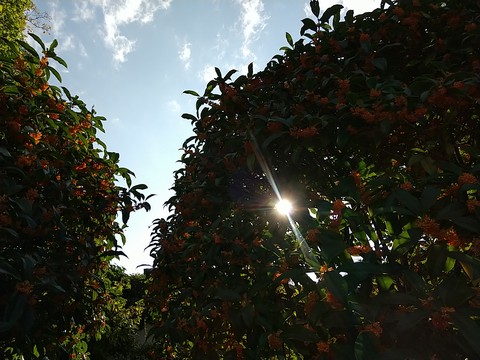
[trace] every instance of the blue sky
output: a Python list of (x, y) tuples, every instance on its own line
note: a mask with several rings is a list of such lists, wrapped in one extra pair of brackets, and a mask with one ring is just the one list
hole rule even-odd
[[(182, 113), (195, 113), (195, 98), (181, 93), (188, 88), (202, 93), (207, 82), (215, 77), (214, 67), (218, 67), (224, 73), (233, 68), (244, 74), (249, 63), (254, 62), (254, 71), (262, 70), (270, 59), (286, 44), (285, 33), (289, 32), (295, 40), (299, 38), (301, 20), (310, 15), (308, 0), (35, 0), (37, 7), (51, 16), (52, 31), (43, 37), (47, 44), (55, 37), (59, 42), (57, 52), (69, 65), (68, 70), (62, 70), (63, 85), (107, 119), (105, 124), (106, 133), (99, 136), (111, 150), (120, 153), (121, 165), (130, 169), (136, 173), (135, 183), (144, 183), (149, 186), (148, 193), (158, 194), (151, 199), (152, 211), (133, 214), (126, 232), (127, 243), (123, 250), (129, 256), (119, 262), (130, 272), (139, 272), (138, 265), (152, 263), (147, 251), (143, 252), (150, 240), (150, 225), (155, 218), (166, 217), (168, 213), (163, 204), (173, 193), (169, 190), (173, 184), (173, 172), (179, 168), (180, 149), (184, 140), (191, 135), (190, 122), (181, 118)], [(321, 11), (338, 2), (359, 14), (379, 6), (380, 0), (320, 0)]]

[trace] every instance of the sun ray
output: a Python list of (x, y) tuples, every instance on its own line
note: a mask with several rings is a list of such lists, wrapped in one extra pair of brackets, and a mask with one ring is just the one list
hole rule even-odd
[[(256, 139), (250, 130), (250, 135), (252, 139), (254, 151), (260, 166), (273, 190), (278, 200), (277, 207), (276, 205), (277, 211), (282, 212), (288, 208), (288, 210), (283, 214), (286, 215), (288, 219), (298, 245), (306, 263), (315, 271), (319, 270), (320, 265), (317, 258), (301, 233), (296, 223), (290, 214), (291, 210), (291, 203), (285, 199), (282, 198), (280, 191), (276, 183), (271, 170), (257, 143)], [(278, 210), (280, 206), (283, 211)]]

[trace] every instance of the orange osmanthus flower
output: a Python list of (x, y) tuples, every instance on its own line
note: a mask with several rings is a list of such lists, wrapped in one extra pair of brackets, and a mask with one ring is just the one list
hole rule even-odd
[(280, 337), (280, 332), (276, 332), (269, 335), (268, 336), (268, 341), (269, 347), (273, 350), (279, 350), (282, 348), (283, 344), (283, 342)]
[(322, 353), (326, 353), (330, 352), (330, 345), (326, 342), (322, 341), (318, 341), (316, 345), (318, 352)]
[(476, 177), (472, 174), (468, 173), (463, 173), (459, 176), (458, 181), (459, 186), (461, 186), (465, 184), (474, 184), (478, 183), (478, 181)]
[(379, 321), (375, 322), (365, 325), (362, 331), (366, 332), (370, 332), (375, 336), (379, 338), (383, 331), (383, 329), (381, 325)]
[(42, 133), (40, 132), (34, 132), (36, 133), (31, 133), (30, 136), (33, 140), (35, 144), (38, 144), (40, 141), (42, 137)]
[(341, 309), (344, 307), (342, 303), (329, 291), (328, 290), (326, 291), (325, 302), (328, 304), (334, 309)]
[(417, 226), (422, 229), (425, 235), (431, 236), (434, 238), (438, 238), (441, 233), (440, 226), (435, 220), (431, 219), (428, 215), (424, 215), (421, 219), (417, 221)]

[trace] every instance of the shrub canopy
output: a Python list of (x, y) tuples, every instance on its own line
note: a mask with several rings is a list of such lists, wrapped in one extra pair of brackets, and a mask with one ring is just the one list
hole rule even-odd
[[(301, 39), (295, 42), (288, 33), (283, 55), (276, 55), (263, 71), (233, 78), (234, 69), (223, 76), (217, 68), (217, 77), (208, 84), (203, 95), (186, 91), (197, 98), (196, 113), (182, 115), (193, 123), (195, 135), (185, 141), (181, 168), (175, 173), (174, 196), (166, 202), (173, 214), (156, 221), (151, 246), (155, 259), (149, 299), (158, 316), (153, 333), (160, 345), (159, 358), (258, 359), (271, 357), (301, 359), (459, 359), (480, 357), (479, 305), (480, 255), (479, 141), (480, 56), (479, 1), (386, 0), (378, 10), (355, 16), (351, 10), (341, 16), (341, 4), (321, 11), (317, 0), (310, 3), (314, 17), (302, 20)], [(279, 216), (273, 209), (278, 195), (294, 202), (291, 218)]]
[[(97, 136), (98, 131), (103, 131), (102, 118), (64, 87), (60, 88), (49, 83), (51, 75), (61, 81), (60, 74), (49, 62), (54, 62), (66, 66), (65, 62), (55, 54), (56, 40), (47, 48), (36, 35), (32, 35), (42, 50), (41, 55), (24, 41), (6, 42), (11, 51), (0, 59), (0, 353), (6, 357), (21, 353), (27, 359), (45, 354), (50, 358), (64, 358), (67, 353), (79, 356), (87, 354), (87, 342), (94, 337), (100, 337), (106, 326), (105, 311), (115, 303), (102, 282), (112, 257), (123, 254), (119, 250), (119, 239), (124, 242), (123, 227), (116, 219), (120, 210), (125, 224), (131, 212), (141, 207), (150, 208), (144, 196), (139, 192), (145, 185), (131, 186), (131, 171), (118, 165), (119, 154), (108, 151), (105, 145)], [(123, 178), (129, 188), (120, 187), (117, 182)]]

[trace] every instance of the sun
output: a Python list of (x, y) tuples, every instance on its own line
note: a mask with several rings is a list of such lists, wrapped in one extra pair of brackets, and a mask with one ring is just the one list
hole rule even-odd
[(288, 215), (291, 213), (293, 206), (292, 208), (292, 203), (288, 200), (284, 199), (280, 199), (275, 206), (275, 208), (280, 214), (284, 215)]

